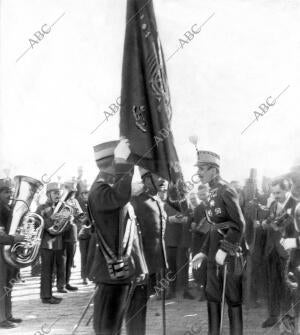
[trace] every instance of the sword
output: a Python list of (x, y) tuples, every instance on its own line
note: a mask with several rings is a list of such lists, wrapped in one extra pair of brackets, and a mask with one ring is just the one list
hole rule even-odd
[[(163, 287), (162, 296), (162, 314), (163, 330), (163, 335), (166, 335), (166, 310), (165, 306), (166, 296), (166, 291), (165, 287)], [(164, 265), (162, 271), (161, 269), (162, 278), (165, 278), (165, 267)]]
[(224, 266), (223, 281), (222, 299), (221, 306), (221, 312), (220, 329), (220, 335), (222, 335), (223, 331), (224, 312), (225, 302), (226, 283), (227, 277), (227, 264), (226, 262)]
[(78, 321), (75, 325), (71, 334), (72, 335), (74, 335), (77, 330), (79, 327), (89, 308), (89, 307), (91, 304), (97, 292), (98, 292), (99, 287), (98, 285), (95, 291), (90, 298), (88, 303), (80, 317)]

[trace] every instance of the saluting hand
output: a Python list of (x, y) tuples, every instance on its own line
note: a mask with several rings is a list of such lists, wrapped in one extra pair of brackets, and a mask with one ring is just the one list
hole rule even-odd
[(133, 196), (137, 196), (141, 194), (142, 192), (143, 194), (144, 188), (144, 184), (141, 182), (134, 182), (133, 184), (132, 182), (131, 189), (131, 195)]

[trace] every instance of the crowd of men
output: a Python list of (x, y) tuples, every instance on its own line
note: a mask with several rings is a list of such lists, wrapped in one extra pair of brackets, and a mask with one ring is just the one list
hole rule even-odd
[[(168, 181), (144, 168), (139, 168), (141, 182), (133, 183), (134, 165), (129, 161), (130, 146), (126, 138), (119, 141), (102, 143), (95, 147), (95, 160), (100, 172), (89, 190), (85, 184), (67, 181), (63, 185), (53, 182), (47, 184), (47, 201), (37, 207), (36, 212), (43, 217), (45, 224), (39, 257), (32, 266), (41, 276), (41, 299), (44, 304), (59, 304), (61, 299), (54, 296), (52, 287), (56, 277), (57, 292), (65, 293), (78, 290), (69, 284), (78, 238), (81, 254), (81, 273), (83, 284), (87, 284), (87, 277), (96, 284), (94, 300), (94, 330), (97, 335), (119, 334), (124, 320), (128, 335), (146, 335), (147, 302), (153, 295), (162, 301), (163, 328), (165, 324), (165, 300), (177, 297), (207, 301), (209, 335), (221, 334), (225, 298), (228, 306), (228, 315), (231, 335), (243, 334), (243, 304), (248, 308), (256, 308), (267, 302), (269, 316), (261, 326), (265, 328), (281, 323), (290, 334), (300, 334), (299, 307), (295, 303), (299, 296), (300, 263), (299, 218), (299, 167), (291, 173), (272, 180), (264, 178), (261, 192), (257, 185), (256, 172), (253, 168), (243, 187), (236, 180), (228, 183), (220, 177), (220, 156), (210, 151), (197, 151), (197, 173), (200, 181), (196, 192), (191, 192), (188, 197), (189, 211), (182, 213), (168, 202)], [(0, 300), (0, 328), (13, 328), (22, 320), (13, 317), (11, 311), (11, 295), (6, 293), (4, 289), (16, 273), (0, 255), (0, 293), (5, 298)], [(11, 244), (25, 240), (24, 235), (9, 236), (11, 185), (7, 179), (0, 181), (0, 244)], [(53, 234), (53, 226), (65, 222), (63, 230)], [(66, 219), (60, 208), (70, 209), (70, 214)], [(196, 284), (197, 290), (191, 290), (190, 279)], [(161, 283), (167, 279), (168, 285), (162, 288)]]

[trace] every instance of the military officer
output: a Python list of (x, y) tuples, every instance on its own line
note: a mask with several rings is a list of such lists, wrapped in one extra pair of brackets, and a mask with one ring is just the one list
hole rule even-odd
[(90, 217), (96, 232), (98, 243), (94, 257), (94, 263), (92, 267), (93, 277), (98, 287), (94, 300), (94, 328), (96, 335), (120, 334), (123, 319), (127, 311), (127, 321), (131, 320), (132, 329), (129, 329), (128, 334), (143, 334), (145, 330), (145, 322), (141, 324), (135, 319), (133, 314), (143, 297), (145, 289), (144, 285), (136, 285), (143, 281), (148, 270), (143, 256), (133, 209), (129, 203), (132, 193), (133, 165), (126, 163), (130, 153), (129, 142), (125, 139), (103, 143), (94, 147), (95, 157), (100, 173), (91, 188), (88, 198), (88, 205)]
[(201, 266), (203, 259), (207, 257), (207, 279), (206, 290), (209, 324), (209, 335), (219, 335), (220, 327), (222, 288), (224, 269), (223, 265), (228, 262), (228, 270), (226, 288), (226, 298), (228, 306), (228, 311), (231, 335), (240, 335), (243, 333), (242, 310), (242, 282), (241, 271), (237, 272), (234, 268), (235, 260), (235, 255), (238, 255), (238, 248), (242, 238), (245, 224), (237, 193), (220, 177), (220, 157), (216, 153), (209, 151), (198, 151), (198, 160), (196, 165), (201, 182), (204, 184), (208, 183), (210, 188), (209, 196), (206, 208), (207, 218), (210, 224), (210, 231), (205, 240), (200, 253), (194, 256), (193, 261), (193, 267), (197, 269)]
[(46, 192), (47, 198), (47, 203), (40, 205), (35, 212), (43, 217), (45, 224), (41, 245), (41, 278), (40, 295), (43, 303), (54, 304), (60, 303), (62, 299), (52, 295), (52, 279), (54, 267), (54, 262), (56, 262), (57, 272), (57, 282), (64, 282), (64, 275), (63, 271), (64, 267), (63, 262), (64, 261), (63, 252), (62, 235), (51, 235), (48, 229), (52, 227), (59, 214), (52, 215), (55, 208), (60, 198), (60, 184), (53, 182), (47, 184)]
[[(17, 272), (15, 268), (13, 268), (7, 264), (5, 262), (1, 252), (0, 253), (0, 328), (6, 329), (13, 328), (17, 327), (17, 323), (23, 322), (21, 321), (23, 320), (12, 317), (12, 313), (11, 292), (13, 287), (12, 284), (16, 279)], [(12, 185), (9, 179), (0, 179), (0, 248), (4, 245), (11, 245), (15, 243), (24, 241), (25, 237), (21, 235), (12, 236), (8, 234), (9, 226), (11, 218), (11, 210), (9, 204), (11, 197), (12, 193), (11, 189)]]

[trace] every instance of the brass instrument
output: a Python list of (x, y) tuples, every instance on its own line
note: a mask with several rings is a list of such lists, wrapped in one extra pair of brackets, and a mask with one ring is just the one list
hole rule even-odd
[(6, 244), (3, 248), (3, 257), (7, 263), (15, 267), (22, 268), (31, 265), (35, 260), (38, 255), (41, 243), (41, 239), (44, 227), (44, 219), (39, 215), (29, 211), (30, 206), (35, 195), (38, 190), (43, 184), (39, 181), (30, 177), (24, 176), (15, 176), (15, 190), (11, 207), (12, 211), (12, 218), (10, 224), (9, 235), (25, 235), (26, 241), (14, 243), (12, 246)]
[(52, 215), (59, 214), (59, 217), (54, 223), (48, 230), (49, 233), (53, 235), (58, 235), (64, 232), (68, 225), (72, 216), (73, 212), (73, 208), (65, 203), (73, 192), (68, 190), (66, 190), (62, 196), (60, 200), (56, 206)]

